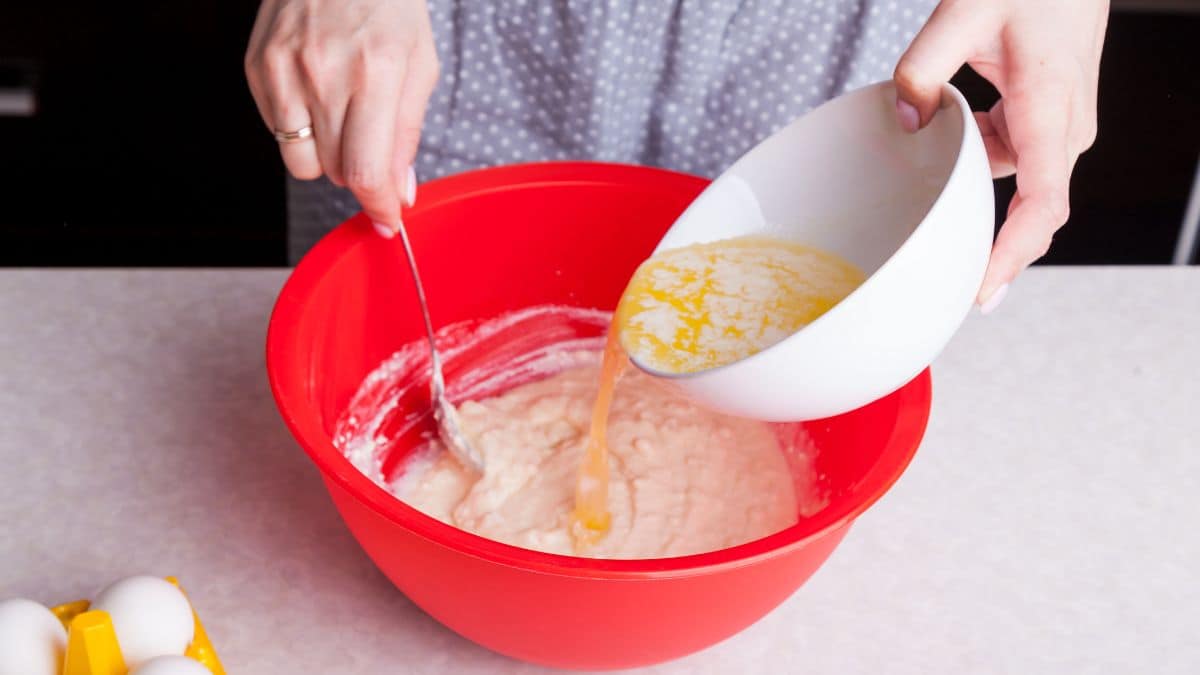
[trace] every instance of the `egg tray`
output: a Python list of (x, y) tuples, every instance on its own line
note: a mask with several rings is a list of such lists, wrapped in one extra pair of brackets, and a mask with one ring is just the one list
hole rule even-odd
[[(120, 650), (111, 618), (107, 612), (100, 610), (89, 610), (90, 600), (79, 600), (54, 607), (50, 609), (65, 626), (68, 632), (62, 675), (127, 675), (128, 669)], [(199, 662), (211, 671), (213, 675), (226, 675), (198, 616), (193, 609), (194, 636), (184, 655)], [(164, 578), (183, 591), (175, 577)]]

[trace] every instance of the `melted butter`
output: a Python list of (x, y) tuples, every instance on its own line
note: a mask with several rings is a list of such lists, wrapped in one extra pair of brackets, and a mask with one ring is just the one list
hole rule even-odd
[(622, 298), (615, 318), (624, 348), (642, 364), (666, 373), (688, 373), (709, 369), (746, 358), (786, 338), (831, 309), (864, 281), (864, 275), (857, 267), (834, 254), (794, 242), (758, 236), (749, 236), (667, 250), (647, 260), (636, 272)]
[(615, 386), (628, 361), (627, 352), (652, 369), (670, 373), (698, 372), (744, 359), (788, 337), (831, 309), (862, 283), (866, 276), (853, 264), (829, 252), (793, 242), (761, 236), (748, 236), (668, 250), (648, 259), (636, 271), (622, 297), (610, 328), (584, 456), (578, 476), (575, 505), (570, 527), (577, 553), (597, 543), (609, 530), (607, 420)]
[(592, 413), (586, 447), (577, 482), (575, 508), (571, 518), (570, 528), (577, 552), (591, 546), (608, 532), (612, 520), (608, 508), (608, 491), (609, 475), (607, 437), (607, 421), (616, 383), (629, 362), (618, 340), (618, 333), (614, 326), (610, 328), (602, 361), (599, 387)]

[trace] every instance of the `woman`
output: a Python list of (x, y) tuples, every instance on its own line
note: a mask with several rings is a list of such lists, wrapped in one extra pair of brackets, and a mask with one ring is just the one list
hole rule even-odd
[(898, 87), (897, 118), (911, 132), (928, 123), (936, 109), (941, 85), (966, 63), (998, 88), (1002, 99), (989, 111), (977, 114), (995, 177), (1017, 175), (1017, 191), (996, 241), (978, 301), (985, 312), (996, 308), (1014, 277), (1047, 250), (1052, 235), (1068, 218), (1068, 184), (1075, 160), (1094, 141), (1097, 77), (1108, 8), (1107, 0), (657, 0), (494, 0), (291, 0), (264, 0), (247, 50), (246, 71), (259, 111), (276, 135), (287, 170), (298, 180), (288, 186), (293, 257), (360, 205), (385, 237), (395, 234), (403, 203), (415, 200), (416, 174), (429, 178), (486, 165), (545, 159), (583, 158), (655, 165), (712, 176), (777, 128), (830, 97), (892, 74)]

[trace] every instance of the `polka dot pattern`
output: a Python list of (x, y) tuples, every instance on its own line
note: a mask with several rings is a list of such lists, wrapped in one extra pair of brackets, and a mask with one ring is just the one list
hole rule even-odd
[(430, 7), (444, 75), (430, 105), (418, 172), (428, 178), (494, 164), (571, 158), (640, 163), (713, 176), (765, 136), (836, 94), (889, 76), (897, 60), (932, 8), (934, 0), (715, 0), (667, 2), (652, 0), (504, 0), (489, 2), (434, 0)]
[[(806, 111), (843, 92), (889, 77), (900, 55), (936, 4), (936, 0), (531, 0), (430, 0), (430, 13), (443, 74), (429, 105), (416, 169), (423, 180), (490, 165), (557, 159), (590, 159), (660, 166), (713, 177), (749, 148)], [(327, 203), (353, 204), (353, 198), (326, 183), (291, 183), (291, 189), (324, 190)], [(293, 231), (300, 224), (292, 213)]]

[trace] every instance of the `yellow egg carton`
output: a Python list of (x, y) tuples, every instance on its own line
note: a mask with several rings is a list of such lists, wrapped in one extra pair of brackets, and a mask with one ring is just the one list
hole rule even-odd
[[(89, 611), (90, 601), (80, 600), (53, 607), (51, 610), (68, 630), (68, 637), (62, 675), (127, 675), (128, 671), (119, 647), (111, 618), (107, 612), (100, 610)], [(205, 666), (215, 675), (226, 675), (197, 614), (193, 611), (195, 629), (193, 640), (184, 654)], [(165, 577), (168, 581), (183, 591), (175, 577)]]

